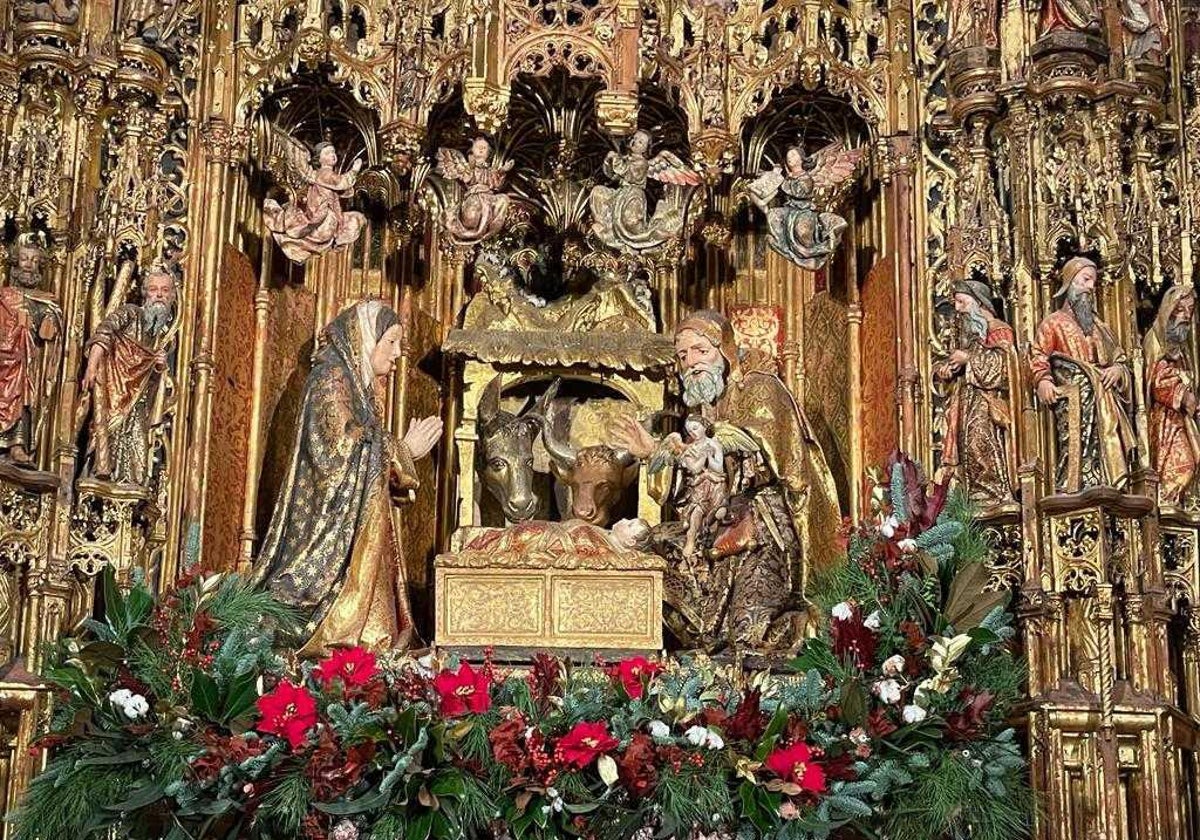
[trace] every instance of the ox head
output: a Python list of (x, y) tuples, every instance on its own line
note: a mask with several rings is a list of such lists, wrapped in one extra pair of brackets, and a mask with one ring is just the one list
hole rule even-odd
[(543, 399), (543, 442), (551, 458), (551, 466), (554, 476), (571, 490), (571, 517), (604, 527), (612, 522), (612, 509), (620, 500), (625, 490), (638, 476), (638, 462), (630, 453), (603, 445), (590, 446), (577, 451), (569, 443), (563, 418), (568, 407), (552, 400), (559, 384), (556, 380)]
[(501, 409), (500, 377), (496, 377), (486, 387), (479, 406), (480, 436), (481, 440), (479, 472), (486, 490), (498, 503), (506, 520), (510, 522), (528, 521), (542, 513), (542, 502), (535, 489), (535, 475), (533, 465), (533, 444), (541, 428), (541, 415), (527, 406), (516, 414)]

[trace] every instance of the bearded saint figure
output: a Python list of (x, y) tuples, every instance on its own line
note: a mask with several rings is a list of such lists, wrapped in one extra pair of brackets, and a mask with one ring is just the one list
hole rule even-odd
[(944, 422), (941, 464), (944, 470), (955, 477), (973, 501), (988, 506), (1012, 501), (1016, 478), (1016, 460), (1013, 442), (1013, 414), (1010, 398), (1010, 384), (1017, 381), (1015, 339), (1012, 328), (996, 316), (989, 287), (984, 282), (965, 280), (955, 284), (953, 298), (958, 324), (958, 343), (945, 362), (935, 369), (935, 376), (951, 385)]
[(398, 313), (377, 300), (359, 302), (338, 315), (320, 334), (314, 367), (306, 380), (292, 457), (256, 567), (255, 580), (281, 601), (295, 608), (306, 619), (302, 638), (295, 639), (301, 657), (317, 657), (338, 645), (361, 645), (375, 649), (408, 648), (418, 642), (409, 604), (402, 548), (392, 516), (393, 502), (410, 503), (419, 484), (414, 463), (429, 454), (441, 434), (442, 422), (436, 415), (413, 422), (403, 440), (395, 439), (384, 426), (384, 386), (401, 352), (404, 331)]
[(103, 319), (86, 345), (87, 365), (82, 384), (83, 391), (91, 391), (93, 413), (90, 444), (93, 456), (92, 472), (96, 477), (117, 483), (145, 487), (149, 485), (153, 448), (152, 435), (163, 419), (169, 373), (166, 353), (175, 312), (176, 284), (174, 274), (166, 268), (156, 266), (148, 272), (143, 283), (143, 305), (124, 304)]
[[(838, 555), (836, 540), (841, 518), (834, 484), (822, 451), (801, 409), (778, 376), (771, 372), (744, 369), (729, 321), (718, 312), (700, 311), (679, 323), (674, 339), (684, 404), (709, 422), (731, 424), (753, 439), (762, 451), (753, 462), (728, 472), (726, 515), (715, 531), (700, 535), (697, 548), (706, 563), (692, 564), (680, 555), (687, 523), (657, 525), (650, 544), (674, 543), (665, 584), (668, 624), (684, 645), (712, 651), (727, 647), (779, 652), (795, 645), (803, 630), (803, 570), (831, 563)], [(641, 459), (653, 459), (670, 441), (654, 439), (639, 423), (627, 418), (616, 429), (615, 444)], [(655, 489), (664, 498), (679, 479), (678, 468), (667, 486)]]
[(1122, 487), (1126, 483), (1136, 439), (1128, 411), (1131, 398), (1132, 376), (1125, 353), (1111, 328), (1097, 316), (1094, 291), (1098, 273), (1095, 262), (1079, 255), (1066, 262), (1061, 270), (1062, 284), (1054, 298), (1064, 297), (1063, 305), (1040, 322), (1031, 350), (1030, 371), (1040, 402), (1053, 408), (1056, 427), (1057, 453), (1056, 486), (1058, 492), (1073, 493), (1092, 486)]
[(1191, 288), (1177, 285), (1168, 289), (1163, 298), (1154, 323), (1143, 342), (1145, 360), (1147, 401), (1149, 408), (1149, 440), (1152, 463), (1159, 478), (1160, 502), (1165, 505), (1178, 505), (1192, 483), (1200, 455), (1200, 433), (1197, 426), (1198, 403), (1195, 372), (1197, 363), (1192, 337), (1196, 295)]
[(51, 381), (58, 362), (58, 344), (62, 320), (61, 310), (49, 295), (42, 290), (44, 251), (34, 242), (27, 239), (13, 244), (9, 263), (9, 285), (0, 290), (0, 452), (7, 453), (16, 464), (32, 464), (35, 460), (39, 424), (45, 399), (44, 384)]

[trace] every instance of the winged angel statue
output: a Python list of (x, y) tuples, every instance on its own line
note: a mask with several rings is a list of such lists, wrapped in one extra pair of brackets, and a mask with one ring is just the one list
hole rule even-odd
[[(847, 221), (835, 213), (818, 210), (818, 203), (832, 207), (842, 191), (853, 179), (863, 155), (863, 149), (848, 149), (839, 141), (834, 141), (812, 155), (806, 155), (800, 147), (794, 146), (787, 150), (783, 169), (777, 166), (760, 174), (748, 187), (750, 198), (768, 217), (768, 243), (772, 249), (803, 269), (816, 270), (824, 266), (840, 243)], [(782, 206), (772, 206), (780, 192), (785, 196)]]
[(456, 149), (440, 148), (437, 153), (437, 173), (448, 187), (445, 203), (445, 226), (450, 236), (457, 244), (471, 245), (484, 241), (504, 229), (509, 214), (510, 196), (497, 192), (503, 185), (507, 174), (513, 167), (512, 159), (500, 164), (493, 161), (491, 147), (486, 138), (476, 137), (466, 155)]
[(676, 462), (682, 468), (683, 484), (675, 499), (681, 518), (688, 523), (682, 555), (690, 559), (697, 555), (697, 541), (707, 520), (722, 520), (729, 493), (725, 464), (726, 455), (756, 455), (762, 453), (759, 444), (740, 428), (725, 422), (712, 423), (698, 415), (690, 415), (684, 424), (687, 441), (678, 433), (668, 434), (650, 461), (649, 472), (653, 474)]
[[(665, 150), (649, 158), (651, 138), (647, 131), (638, 131), (631, 137), (627, 153), (608, 152), (603, 165), (604, 174), (619, 183), (618, 187), (595, 186), (590, 193), (589, 201), (593, 220), (592, 231), (603, 244), (622, 253), (637, 254), (652, 251), (678, 235), (683, 228), (688, 187), (697, 187), (701, 182), (700, 176), (672, 152)], [(667, 193), (650, 215), (646, 185), (651, 178), (667, 184)]]
[(283, 252), (293, 262), (303, 264), (311, 257), (354, 243), (360, 236), (366, 221), (361, 213), (342, 210), (341, 198), (352, 192), (363, 163), (357, 158), (346, 173), (337, 171), (338, 153), (331, 143), (323, 142), (311, 149), (306, 144), (268, 123), (266, 164), (290, 189), (296, 200), (283, 205), (272, 199), (263, 202), (264, 222)]

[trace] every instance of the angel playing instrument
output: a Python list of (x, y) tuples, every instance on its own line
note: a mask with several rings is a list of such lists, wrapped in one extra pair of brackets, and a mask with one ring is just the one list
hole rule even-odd
[(268, 132), (271, 147), (270, 159), (281, 164), (279, 174), (296, 199), (283, 205), (271, 198), (263, 202), (264, 222), (285, 255), (293, 262), (302, 264), (312, 257), (336, 248), (344, 247), (356, 242), (367, 222), (361, 213), (342, 210), (340, 198), (351, 193), (362, 165), (361, 160), (355, 160), (348, 172), (340, 173), (334, 169), (340, 159), (332, 143), (322, 142), (311, 151), (306, 144), (283, 132), (273, 129)]
[[(801, 268), (816, 270), (824, 266), (838, 246), (848, 222), (840, 215), (821, 208), (832, 208), (846, 187), (852, 183), (863, 156), (863, 149), (846, 149), (840, 141), (834, 141), (813, 155), (806, 155), (799, 146), (787, 149), (783, 171), (778, 167), (764, 172), (748, 185), (749, 198), (766, 214), (768, 223), (768, 243), (771, 248)], [(772, 206), (780, 191), (786, 196), (782, 206)]]
[[(597, 186), (592, 189), (589, 200), (593, 221), (591, 232), (606, 246), (624, 254), (651, 254), (680, 234), (684, 226), (688, 196), (701, 182), (700, 176), (672, 152), (665, 150), (649, 158), (651, 137), (648, 132), (638, 131), (632, 136), (626, 155), (610, 152), (603, 163), (604, 174), (619, 183), (618, 187)], [(646, 185), (651, 178), (667, 185), (665, 195), (650, 214)]]

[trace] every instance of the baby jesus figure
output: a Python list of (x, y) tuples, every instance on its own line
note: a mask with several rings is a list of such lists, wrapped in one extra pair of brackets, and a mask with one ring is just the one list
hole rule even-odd
[(702, 524), (711, 515), (719, 515), (728, 498), (724, 460), (725, 454), (722, 444), (713, 434), (713, 424), (697, 414), (685, 419), (684, 428), (687, 438), (678, 455), (678, 462), (684, 473), (684, 485), (680, 500), (680, 509), (688, 524), (683, 551), (684, 556), (690, 559), (697, 553), (696, 544)]

